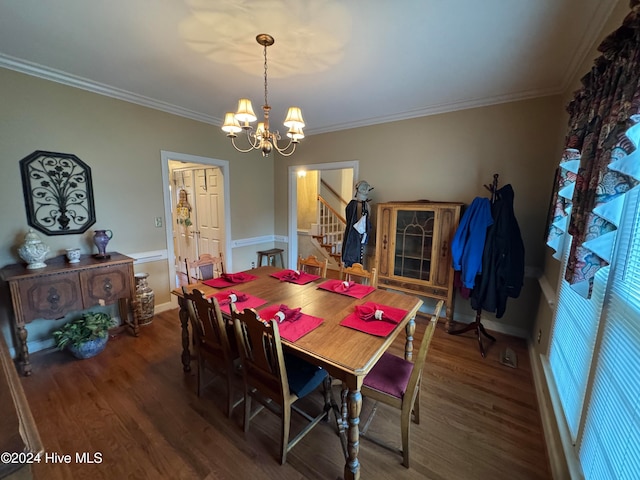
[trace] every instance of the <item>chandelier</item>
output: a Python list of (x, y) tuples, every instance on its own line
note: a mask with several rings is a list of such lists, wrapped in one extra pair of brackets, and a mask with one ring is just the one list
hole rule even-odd
[[(300, 107), (289, 107), (287, 115), (283, 125), (288, 128), (286, 135), (289, 139), (289, 143), (284, 148), (277, 144), (282, 139), (278, 131), (271, 131), (269, 123), (269, 112), (271, 108), (268, 102), (267, 57), (267, 47), (274, 44), (274, 38), (267, 34), (260, 34), (256, 36), (256, 40), (264, 49), (264, 90), (263, 121), (258, 123), (255, 132), (251, 123), (257, 120), (250, 100), (245, 98), (239, 100), (237, 113), (227, 112), (222, 129), (231, 140), (235, 149), (243, 153), (247, 153), (255, 149), (262, 151), (262, 156), (267, 157), (274, 149), (283, 156), (290, 156), (294, 152), (297, 145), (304, 136), (303, 130), (305, 126)], [(245, 149), (238, 147), (235, 140), (237, 136), (242, 130), (246, 131), (246, 136), (249, 146)]]

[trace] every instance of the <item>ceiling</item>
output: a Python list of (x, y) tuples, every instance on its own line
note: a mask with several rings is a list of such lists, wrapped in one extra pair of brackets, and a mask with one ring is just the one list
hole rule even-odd
[(264, 98), (263, 51), (254, 38), (259, 32), (274, 35), (276, 43), (268, 49), (268, 81), (272, 128), (281, 128), (288, 105), (301, 106), (308, 135), (564, 92), (618, 0), (161, 0), (1, 0), (0, 5), (0, 66), (221, 126), (225, 111), (235, 110), (238, 97), (250, 97), (258, 116)]

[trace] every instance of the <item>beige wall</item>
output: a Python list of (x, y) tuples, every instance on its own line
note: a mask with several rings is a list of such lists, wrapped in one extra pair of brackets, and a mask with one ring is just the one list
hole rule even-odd
[[(28, 228), (18, 162), (36, 149), (75, 154), (92, 168), (97, 223), (82, 235), (47, 236), (41, 233), (42, 240), (49, 245), (53, 256), (72, 246), (80, 246), (85, 254), (96, 252), (91, 240), (93, 228), (108, 228), (114, 232), (108, 250), (128, 254), (167, 249), (165, 228), (155, 228), (154, 216), (164, 217), (161, 160), (162, 150), (226, 160), (230, 161), (231, 238), (240, 239), (274, 235), (274, 188), (272, 159), (263, 159), (261, 154), (240, 154), (234, 150), (218, 127), (195, 121), (0, 68), (0, 163), (2, 170), (0, 177), (0, 266), (21, 261), (16, 252)], [(156, 305), (170, 300), (168, 262), (154, 262), (136, 266), (136, 270), (151, 272), (149, 282), (156, 294)], [(233, 264), (247, 269), (254, 260), (259, 245), (234, 250)], [(29, 325), (29, 340), (42, 340), (52, 328), (53, 322), (36, 322)], [(9, 336), (8, 319), (11, 314), (6, 288), (0, 306), (0, 331)]]
[(318, 171), (309, 171), (303, 176), (298, 176), (297, 189), (298, 208), (297, 217), (298, 222), (297, 229), (309, 230), (312, 224), (317, 222), (317, 214), (318, 176)]
[(322, 181), (329, 185), (339, 196), (339, 198), (327, 189), (320, 188), (320, 194), (324, 196), (329, 205), (343, 216), (345, 215), (345, 208), (347, 203), (354, 198), (354, 190), (353, 173), (352, 169), (338, 169), (334, 170), (321, 170), (321, 177)]
[[(562, 105), (559, 95), (537, 99), (510, 103), (307, 137), (294, 157), (275, 159), (275, 182), (280, 185), (287, 181), (288, 166), (359, 160), (359, 179), (367, 180), (374, 188), (371, 194), (373, 207), (377, 202), (426, 199), (437, 201), (453, 201), (470, 203), (474, 197), (489, 195), (482, 185), (491, 183), (494, 173), (500, 174), (500, 185), (511, 183), (515, 191), (515, 209), (525, 245), (527, 266), (541, 269), (544, 263), (545, 250), (543, 238), (553, 175), (561, 145)], [(490, 314), (483, 314), (491, 325), (504, 331), (525, 335), (531, 331), (539, 295), (538, 283), (528, 278), (520, 299), (510, 299), (505, 316), (501, 320)], [(287, 191), (279, 189), (275, 191), (276, 220), (276, 234), (287, 234)], [(456, 310), (464, 321), (472, 320), (474, 313), (465, 300), (457, 299)]]
[[(13, 72), (0, 68), (0, 140), (4, 176), (0, 180), (0, 215), (4, 223), (0, 235), (0, 265), (20, 261), (15, 252), (27, 228), (18, 163), (20, 159), (37, 149), (74, 153), (92, 167), (98, 228), (110, 228), (115, 233), (108, 249), (130, 254), (167, 248), (164, 228), (155, 228), (153, 218), (164, 215), (160, 154), (161, 149), (230, 161), (231, 240), (288, 234), (287, 166), (359, 160), (359, 177), (373, 185), (372, 202), (425, 199), (469, 202), (476, 196), (488, 195), (482, 185), (491, 181), (493, 173), (500, 173), (500, 184), (511, 183), (516, 193), (515, 207), (524, 238), (527, 266), (542, 268), (546, 252), (542, 241), (552, 177), (560, 150), (563, 116), (560, 96), (523, 101), (307, 137), (294, 157), (263, 159), (260, 154), (237, 154), (217, 127)], [(521, 299), (510, 301), (506, 315), (500, 321), (485, 313), (490, 326), (518, 334), (530, 332), (538, 296), (537, 283), (528, 279)], [(153, 272), (150, 282), (160, 304), (169, 300), (168, 263), (160, 262), (135, 267)], [(55, 253), (71, 245), (81, 245), (86, 254), (92, 252), (91, 231), (83, 235), (43, 237)], [(284, 243), (237, 247), (232, 253), (235, 270), (249, 268), (258, 248), (287, 247)], [(473, 314), (466, 301), (458, 300), (456, 309), (466, 322)], [(6, 334), (9, 311), (5, 297), (0, 314), (0, 325)], [(46, 323), (29, 327), (30, 333), (50, 330)]]

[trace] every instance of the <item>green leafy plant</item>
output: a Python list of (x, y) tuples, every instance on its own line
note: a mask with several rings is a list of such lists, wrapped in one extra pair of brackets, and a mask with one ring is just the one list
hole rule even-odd
[(116, 321), (109, 314), (98, 312), (83, 313), (81, 317), (74, 319), (67, 323), (58, 330), (53, 332), (53, 336), (57, 348), (62, 350), (68, 345), (72, 345), (77, 347), (86, 342), (94, 339), (107, 337), (109, 328), (116, 327)]

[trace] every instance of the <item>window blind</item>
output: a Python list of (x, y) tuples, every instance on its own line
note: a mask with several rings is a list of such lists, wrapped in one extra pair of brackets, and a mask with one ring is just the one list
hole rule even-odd
[(602, 480), (637, 480), (640, 476), (640, 209), (638, 187), (628, 194), (626, 207), (618, 234), (616, 253), (612, 267), (610, 288), (603, 312), (603, 326), (602, 337), (598, 348), (591, 394), (588, 400), (583, 434), (579, 448), (579, 456), (585, 479)]
[[(596, 275), (591, 299), (586, 299), (572, 289), (568, 282), (561, 277), (556, 310), (551, 334), (549, 362), (562, 408), (573, 443), (576, 442), (594, 350), (609, 268), (601, 268)], [(571, 236), (566, 234), (561, 272), (565, 270), (571, 243)]]

